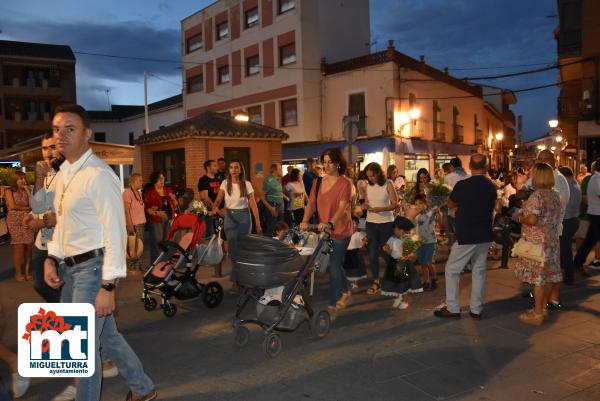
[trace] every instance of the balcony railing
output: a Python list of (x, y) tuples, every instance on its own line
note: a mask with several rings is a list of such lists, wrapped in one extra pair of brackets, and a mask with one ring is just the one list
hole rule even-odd
[(445, 122), (443, 121), (436, 121), (434, 124), (434, 134), (433, 136), (435, 141), (444, 141), (446, 140), (445, 127)]
[(463, 133), (465, 128), (461, 125), (454, 125), (453, 130), (453, 142), (456, 143), (463, 143), (464, 141), (464, 137)]

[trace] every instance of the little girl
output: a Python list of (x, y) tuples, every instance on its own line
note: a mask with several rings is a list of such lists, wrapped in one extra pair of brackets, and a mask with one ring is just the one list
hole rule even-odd
[(344, 264), (344, 268), (346, 273), (346, 277), (350, 283), (351, 291), (355, 291), (358, 287), (358, 281), (367, 277), (366, 272), (366, 268), (362, 260), (362, 257), (360, 251), (364, 246), (366, 241), (366, 233), (358, 230), (359, 219), (355, 216), (352, 216), (353, 228), (353, 235), (352, 235), (345, 255)]
[(426, 239), (426, 243), (417, 249), (416, 255), (418, 263), (421, 267), (421, 271), (424, 291), (434, 291), (437, 287), (436, 271), (434, 263), (434, 256), (436, 251), (437, 241), (435, 231), (435, 224), (439, 208), (428, 208), (428, 201), (425, 194), (417, 194), (414, 198), (412, 207), (407, 214), (408, 218), (414, 221), (417, 234)]
[[(402, 216), (397, 216), (394, 221), (394, 225), (393, 236), (391, 236), (383, 247), (386, 257), (387, 267), (381, 285), (381, 295), (396, 297), (392, 306), (393, 308), (404, 309), (408, 308), (408, 294), (415, 292), (422, 292), (422, 286), (421, 281), (414, 264), (416, 257), (414, 253), (406, 257), (402, 257), (402, 250), (405, 235), (414, 228), (414, 224), (409, 220)], [(406, 263), (406, 272), (408, 277), (397, 277), (396, 272), (397, 262), (402, 260)]]

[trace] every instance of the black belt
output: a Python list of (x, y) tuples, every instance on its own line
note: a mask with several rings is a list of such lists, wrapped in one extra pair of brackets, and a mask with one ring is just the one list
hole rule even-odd
[(63, 259), (64, 263), (68, 266), (71, 267), (77, 264), (80, 264), (93, 258), (103, 255), (103, 249), (99, 248), (100, 249), (95, 249), (78, 255), (67, 257)]

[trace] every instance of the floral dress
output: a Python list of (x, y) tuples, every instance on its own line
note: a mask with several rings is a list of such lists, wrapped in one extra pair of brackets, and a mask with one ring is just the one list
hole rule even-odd
[(554, 190), (535, 190), (525, 204), (521, 216), (537, 215), (537, 223), (533, 226), (522, 224), (522, 237), (535, 244), (543, 244), (545, 259), (543, 263), (521, 257), (516, 260), (515, 275), (522, 281), (538, 286), (550, 283), (557, 283), (562, 281), (562, 274), (559, 259), (559, 237), (560, 215), (560, 198), (558, 192)]
[[(7, 219), (7, 223), (11, 239), (11, 244), (32, 244), (34, 241), (34, 234), (31, 229), (23, 224), (23, 218), (31, 212), (12, 210), (8, 212)], [(23, 191), (17, 191), (12, 193), (13, 195), (14, 203), (19, 206), (29, 206), (29, 197), (27, 192)]]

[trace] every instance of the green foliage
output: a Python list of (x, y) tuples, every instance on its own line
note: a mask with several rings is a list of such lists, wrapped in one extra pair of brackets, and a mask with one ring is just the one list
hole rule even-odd
[(0, 186), (9, 186), (11, 182), (11, 179), (14, 169), (10, 168), (0, 168)]

